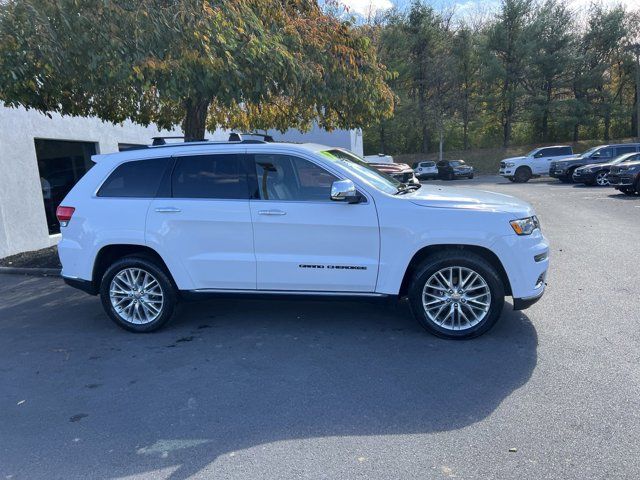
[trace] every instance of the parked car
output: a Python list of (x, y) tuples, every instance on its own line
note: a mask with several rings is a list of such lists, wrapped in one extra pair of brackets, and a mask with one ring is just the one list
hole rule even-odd
[(629, 162), (625, 162), (611, 167), (608, 177), (610, 185), (622, 192), (628, 195), (635, 195), (640, 194), (640, 160)]
[(380, 163), (366, 162), (371, 166), (377, 169), (377, 170), (390, 176), (404, 184), (415, 185), (419, 185), (419, 181), (415, 174), (414, 170), (407, 164), (401, 163)]
[(574, 156), (572, 146), (560, 146), (543, 147), (537, 148), (522, 156), (503, 159), (500, 163), (499, 175), (503, 176), (513, 182), (520, 183), (524, 183), (528, 181), (532, 178), (548, 175), (550, 167), (551, 161)]
[(417, 320), (431, 333), (448, 338), (470, 338), (488, 331), (500, 317), (506, 295), (512, 296), (514, 309), (524, 309), (544, 295), (549, 247), (532, 206), (513, 197), (479, 190), (423, 185), (408, 185), (380, 172), (347, 150), (313, 144), (238, 142), (192, 142), (93, 156), (95, 166), (75, 185), (57, 211), (63, 236), (58, 248), (64, 281), (91, 294), (99, 294), (108, 316), (121, 327), (134, 332), (152, 332), (167, 323), (180, 299), (220, 295), (247, 295), (374, 298), (407, 297)]
[(370, 163), (381, 163), (390, 164), (394, 163), (393, 157), (390, 155), (386, 155), (382, 153), (380, 153), (376, 155), (368, 155), (363, 157), (365, 162)]
[(568, 158), (563, 160), (551, 162), (549, 173), (552, 177), (556, 178), (565, 183), (569, 183), (573, 181), (573, 173), (577, 168), (588, 165), (608, 163), (615, 158), (626, 153), (638, 152), (640, 149), (640, 144), (634, 143), (626, 144), (603, 145), (592, 148), (580, 155)]
[(575, 169), (572, 178), (575, 183), (582, 183), (589, 185), (608, 186), (609, 182), (608, 175), (612, 166), (640, 160), (640, 153), (628, 153), (622, 155), (607, 163), (586, 165), (586, 166)]
[(466, 164), (464, 160), (444, 160), (437, 162), (436, 166), (438, 170), (438, 178), (448, 180), (452, 180), (458, 178), (467, 178), (472, 179), (474, 176), (474, 170), (472, 166)]
[(433, 179), (438, 177), (438, 169), (435, 161), (421, 161), (413, 164), (413, 168), (416, 176), (419, 179)]

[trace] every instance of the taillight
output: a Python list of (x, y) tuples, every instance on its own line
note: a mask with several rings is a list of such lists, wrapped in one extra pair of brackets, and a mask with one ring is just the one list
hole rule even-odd
[(56, 212), (56, 216), (59, 222), (61, 227), (66, 227), (71, 219), (76, 208), (72, 207), (62, 206), (58, 206)]

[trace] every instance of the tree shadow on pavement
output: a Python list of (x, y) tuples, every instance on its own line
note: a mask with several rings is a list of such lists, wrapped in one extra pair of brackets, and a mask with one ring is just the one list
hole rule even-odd
[(137, 335), (119, 330), (103, 313), (98, 299), (75, 292), (53, 279), (27, 280), (0, 291), (0, 335), (3, 433), (0, 443), (0, 474), (32, 477), (111, 477), (143, 474), (171, 467), (171, 478), (181, 480), (211, 467), (220, 455), (280, 440), (318, 437), (417, 434), (453, 430), (465, 427), (488, 417), (511, 393), (529, 380), (537, 361), (537, 334), (527, 316), (506, 305), (503, 318), (490, 333), (470, 341), (443, 341), (424, 332), (413, 319), (405, 303), (387, 307), (371, 303), (303, 301), (220, 300), (183, 304), (172, 325), (157, 334)]

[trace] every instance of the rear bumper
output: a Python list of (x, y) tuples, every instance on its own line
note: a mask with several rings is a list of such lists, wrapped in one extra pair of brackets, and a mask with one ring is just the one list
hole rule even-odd
[(96, 285), (92, 281), (78, 278), (64, 277), (63, 275), (63, 281), (68, 285), (72, 287), (80, 290), (91, 295), (98, 295), (98, 289)]

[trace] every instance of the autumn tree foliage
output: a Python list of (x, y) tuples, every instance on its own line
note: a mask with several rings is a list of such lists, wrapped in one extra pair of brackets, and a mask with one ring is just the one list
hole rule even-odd
[(128, 119), (143, 125), (154, 123), (163, 129), (181, 125), (188, 140), (203, 139), (206, 131), (220, 127), (245, 129), (264, 128), (307, 128), (315, 121), (327, 129), (359, 127), (391, 114), (394, 97), (386, 82), (390, 74), (379, 62), (370, 39), (347, 20), (328, 13), (312, 0), (138, 0), (9, 0), (0, 4), (0, 100), (7, 105), (72, 115), (93, 115), (111, 122), (121, 122)]

